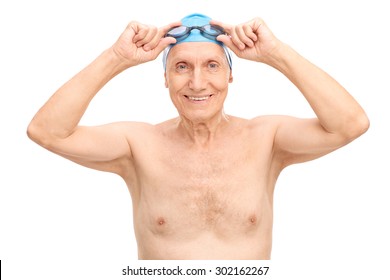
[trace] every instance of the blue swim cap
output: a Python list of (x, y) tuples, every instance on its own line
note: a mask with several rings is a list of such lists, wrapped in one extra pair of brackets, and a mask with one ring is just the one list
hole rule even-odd
[[(188, 37), (174, 44), (169, 45), (164, 51), (163, 56), (163, 62), (164, 72), (166, 69), (166, 64), (168, 55), (172, 47), (178, 44), (189, 42), (209, 42), (217, 44), (221, 46), (224, 50), (230, 69), (232, 68), (232, 62), (231, 55), (228, 49), (222, 42), (204, 37), (198, 29), (193, 29)], [(196, 13), (184, 17), (181, 21), (183, 25), (188, 27), (209, 25), (211, 18), (205, 15)]]

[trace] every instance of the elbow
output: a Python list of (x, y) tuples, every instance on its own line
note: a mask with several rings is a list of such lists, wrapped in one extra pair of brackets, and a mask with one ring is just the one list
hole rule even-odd
[(366, 133), (370, 126), (370, 122), (368, 117), (367, 116), (363, 111), (362, 113), (355, 115), (351, 120), (346, 123), (348, 123), (345, 135), (347, 141), (352, 141), (357, 138)]
[(360, 135), (361, 135), (368, 131), (368, 130), (370, 126), (370, 121), (367, 115), (364, 112), (364, 116), (363, 116), (361, 121), (360, 124), (360, 133), (361, 131)]
[(47, 147), (50, 145), (49, 137), (47, 137), (47, 133), (42, 129), (41, 130), (40, 126), (33, 121), (28, 125), (26, 133), (28, 137), (34, 142), (40, 145), (40, 146)]
[(32, 121), (28, 126), (26, 132), (29, 139), (37, 143), (41, 142), (40, 141), (40, 135), (41, 135), (38, 131), (37, 125)]

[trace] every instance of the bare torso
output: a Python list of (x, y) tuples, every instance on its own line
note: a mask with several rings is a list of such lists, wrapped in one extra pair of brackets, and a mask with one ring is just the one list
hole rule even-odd
[[(30, 138), (47, 149), (86, 167), (118, 174), (124, 178), (132, 196), (135, 232), (140, 259), (270, 259), (272, 238), (273, 194), (276, 180), (282, 168), (291, 164), (313, 160), (346, 145), (364, 133), (369, 128), (369, 121), (363, 109), (337, 81), (276, 38), (261, 18), (256, 18), (243, 24), (233, 25), (217, 22), (230, 36), (219, 36), (219, 42), (186, 42), (171, 48), (165, 67), (165, 85), (182, 121), (175, 119), (156, 125), (127, 122), (120, 122), (98, 126), (80, 126), (80, 121), (91, 101), (105, 84), (126, 69), (155, 59), (174, 39), (165, 37), (168, 31), (182, 23), (178, 22), (159, 28), (132, 21), (127, 27), (116, 43), (56, 91), (34, 117), (27, 130)], [(313, 110), (317, 118), (306, 119), (283, 116), (260, 117), (250, 120), (231, 117), (228, 121), (223, 118), (223, 105), (233, 78), (232, 72), (220, 43), (221, 41), (240, 58), (266, 64), (278, 70), (296, 86)], [(254, 82), (253, 92), (259, 91), (259, 82)], [(139, 92), (136, 88), (130, 99), (134, 100)]]
[(271, 251), (273, 191), (280, 169), (273, 159), (272, 151), (273, 137), (272, 128), (265, 126), (261, 128), (253, 125), (250, 121), (231, 117), (229, 122), (207, 147), (200, 148), (178, 132), (177, 121), (173, 120), (154, 126), (141, 124), (136, 138), (132, 139), (133, 167), (125, 179), (132, 195), (135, 231), (140, 259), (269, 259)]

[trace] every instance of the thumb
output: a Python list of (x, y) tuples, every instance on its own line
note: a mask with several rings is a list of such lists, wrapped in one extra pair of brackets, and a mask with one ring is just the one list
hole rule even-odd
[(240, 51), (240, 50), (233, 42), (230, 36), (228, 35), (220, 35), (217, 37), (217, 41), (221, 42), (227, 46), (230, 49), (237, 55)]
[(160, 42), (158, 44), (154, 49), (157, 53), (158, 56), (166, 47), (167, 47), (172, 44), (174, 44), (176, 43), (176, 39), (172, 37), (164, 37), (166, 38), (161, 38)]
[(165, 35), (168, 31), (174, 27), (180, 26), (182, 22), (178, 21), (167, 25), (160, 28), (158, 33), (160, 37), (160, 39), (157, 45), (154, 49), (156, 57), (167, 47), (171, 44), (175, 44), (176, 43), (176, 39), (172, 37), (165, 37)]
[(164, 37), (166, 38), (161, 38), (157, 46), (153, 49), (154, 55), (157, 58), (158, 55), (167, 47), (172, 44), (174, 44), (176, 43), (176, 39), (172, 37)]

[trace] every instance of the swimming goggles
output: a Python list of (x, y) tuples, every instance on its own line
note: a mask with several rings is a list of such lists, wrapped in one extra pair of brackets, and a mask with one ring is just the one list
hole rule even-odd
[(199, 30), (201, 35), (206, 38), (211, 40), (215, 40), (216, 42), (216, 38), (217, 36), (226, 34), (226, 33), (223, 28), (219, 27), (220, 26), (213, 25), (207, 24), (209, 25), (199, 26), (191, 26), (193, 27), (181, 26), (175, 27), (169, 30), (164, 37), (171, 37), (175, 38), (178, 42), (185, 40), (191, 33), (192, 30), (195, 29)]

